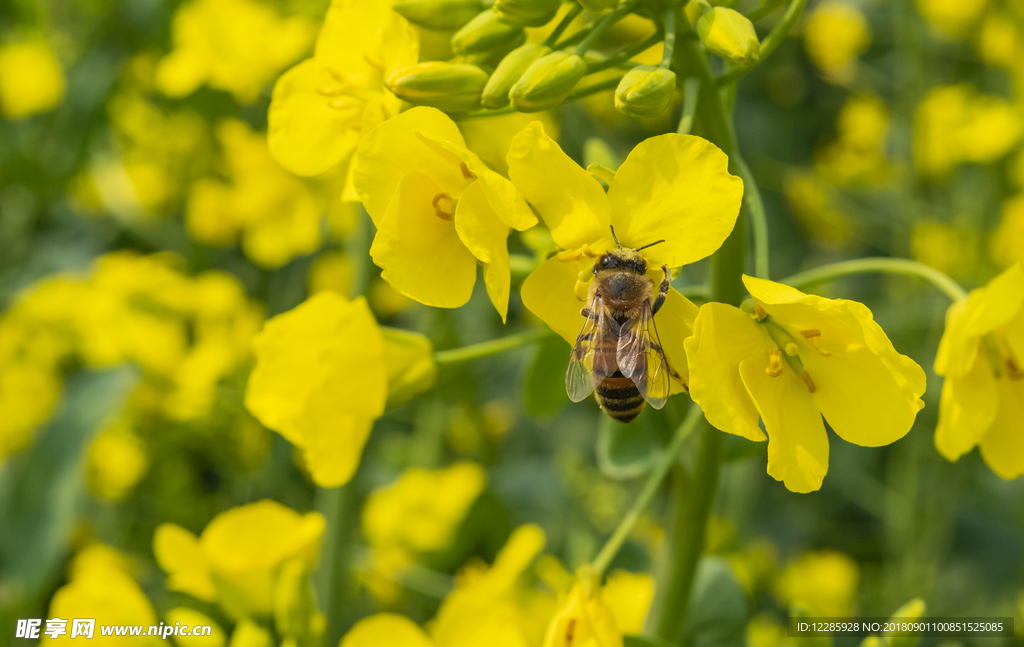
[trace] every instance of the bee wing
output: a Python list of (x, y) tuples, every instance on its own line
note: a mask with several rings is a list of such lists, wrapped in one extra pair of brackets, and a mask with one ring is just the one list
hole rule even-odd
[(604, 375), (610, 375), (616, 368), (608, 366), (607, 353), (596, 353), (595, 348), (598, 341), (604, 336), (607, 329), (607, 320), (601, 298), (596, 295), (590, 302), (588, 308), (589, 314), (572, 350), (566, 376), (566, 387), (569, 398), (574, 402), (579, 402), (588, 397), (595, 389), (594, 371)]
[(641, 315), (626, 324), (620, 333), (617, 349), (618, 368), (623, 375), (631, 379), (644, 399), (654, 408), (659, 409), (663, 407), (669, 396), (671, 386), (669, 365), (661, 345), (654, 322), (650, 302), (645, 300)]

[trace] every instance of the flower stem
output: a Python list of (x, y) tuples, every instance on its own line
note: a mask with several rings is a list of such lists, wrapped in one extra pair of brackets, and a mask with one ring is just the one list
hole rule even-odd
[(677, 429), (669, 445), (665, 449), (660, 459), (631, 508), (620, 522), (593, 561), (593, 567), (600, 573), (604, 573), (635, 526), (641, 515), (653, 498), (669, 470), (676, 462), (685, 443), (703, 418), (702, 412), (698, 406), (691, 404), (687, 417)]
[(745, 15), (751, 22), (755, 22), (773, 13), (786, 3), (784, 1), (776, 0), (771, 0), (763, 5), (745, 14)]
[(544, 42), (543, 45), (547, 47), (553, 47), (558, 40), (571, 23), (583, 10), (583, 6), (576, 3), (564, 17)]
[(596, 62), (592, 65), (588, 65), (586, 74), (593, 74), (618, 65), (625, 62), (653, 46), (662, 40), (662, 35), (657, 33), (640, 43), (634, 45), (604, 60)]
[(684, 91), (683, 98), (683, 106), (682, 113), (677, 130), (677, 134), (689, 134), (692, 130), (694, 118), (696, 111), (700, 87), (700, 79), (696, 77), (690, 77), (685, 79), (683, 86)]
[(671, 64), (674, 49), (676, 34), (676, 29), (675, 25), (676, 19), (675, 7), (671, 7), (665, 11), (663, 28), (664, 34), (664, 42), (663, 57), (659, 67), (669, 68)]
[(749, 214), (753, 232), (754, 243), (755, 275), (759, 278), (768, 279), (770, 275), (769, 250), (769, 235), (766, 212), (759, 188), (749, 168), (737, 150), (733, 155), (733, 160), (738, 170), (744, 186), (744, 201)]
[(439, 365), (447, 365), (465, 362), (485, 357), (523, 346), (540, 340), (552, 334), (551, 330), (545, 326), (528, 330), (523, 332), (489, 341), (453, 349), (435, 352), (434, 361)]
[(784, 283), (800, 289), (830, 280), (852, 275), (870, 273), (887, 273), (918, 277), (927, 281), (940, 290), (955, 302), (967, 298), (967, 293), (958, 283), (942, 272), (913, 260), (892, 258), (863, 258), (829, 264), (799, 273), (782, 280)]
[(639, 0), (626, 0), (618, 5), (615, 9), (601, 18), (592, 30), (580, 44), (575, 52), (577, 56), (582, 57), (593, 45), (600, 36), (612, 25), (626, 15), (630, 13), (637, 4)]
[(807, 3), (807, 0), (792, 0), (782, 19), (764, 40), (760, 43), (759, 58), (758, 62), (748, 66), (734, 68), (716, 78), (717, 85), (722, 85), (734, 82), (751, 71), (772, 54), (786, 37)]

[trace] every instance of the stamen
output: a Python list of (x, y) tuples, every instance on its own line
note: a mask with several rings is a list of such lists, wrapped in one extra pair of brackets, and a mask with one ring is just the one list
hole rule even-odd
[(778, 377), (782, 374), (781, 361), (781, 352), (777, 349), (769, 351), (769, 365), (764, 372), (771, 377)]
[(557, 258), (563, 262), (568, 262), (580, 260), (584, 256), (595, 258), (599, 256), (600, 254), (593, 252), (585, 242), (581, 247), (575, 250), (565, 250), (557, 253)]
[(455, 216), (455, 212), (458, 200), (454, 200), (448, 193), (441, 193), (434, 196), (432, 203), (436, 215), (440, 218), (447, 221), (453, 221)]
[(462, 162), (460, 165), (460, 169), (464, 178), (469, 179), (475, 179), (477, 176), (470, 171), (466, 163)]
[(384, 71), (385, 67), (383, 63), (372, 59), (371, 58), (368, 52), (364, 52), (363, 57), (365, 62), (372, 67), (382, 72)]
[(1013, 380), (1019, 380), (1024, 379), (1024, 372), (1014, 356), (1010, 355), (1005, 361), (1009, 378)]
[[(584, 302), (587, 300), (587, 293), (589, 290), (588, 284), (578, 278), (573, 289), (574, 294), (579, 301)], [(583, 294), (581, 297), (581, 288), (583, 288)]]
[(821, 347), (818, 340), (821, 336), (820, 330), (816, 329), (807, 330), (801, 331), (801, 335), (805, 338), (816, 351), (824, 357), (828, 357), (832, 355), (832, 351), (827, 350)]
[(759, 320), (764, 320), (767, 316), (766, 312), (760, 305), (756, 304), (753, 306)]
[(801, 378), (807, 386), (810, 393), (815, 393), (816, 387), (811, 377), (807, 371), (803, 371), (800, 376)]

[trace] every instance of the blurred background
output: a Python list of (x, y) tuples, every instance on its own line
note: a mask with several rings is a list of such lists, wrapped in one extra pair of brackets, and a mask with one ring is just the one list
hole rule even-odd
[[(251, 619), (277, 642), (292, 633), (256, 602), (230, 602), (222, 591), (216, 550), (248, 554), (222, 513), (266, 499), (279, 503), (247, 528), (292, 526), (317, 509), (330, 519), (318, 555), (304, 556), (333, 645), (356, 620), (382, 609), (399, 611), (421, 624), (434, 617), (456, 579), (477, 577), (522, 524), (538, 524), (547, 537), (536, 575), (552, 589), (593, 556), (630, 506), (670, 428), (647, 411), (626, 434), (603, 419), (594, 403), (569, 404), (562, 385), (570, 347), (554, 337), (478, 361), (440, 365), (435, 388), (387, 412), (376, 422), (353, 482), (332, 494), (317, 489), (292, 443), (254, 420), (243, 404), (254, 338), (267, 318), (290, 310), (315, 293), (365, 294), (379, 324), (424, 333), (438, 350), (455, 348), (543, 326), (518, 299), (518, 287), (537, 261), (543, 233), (512, 234), (513, 286), (508, 323), (502, 326), (479, 282), (471, 303), (451, 311), (414, 303), (385, 284), (366, 255), (373, 228), (359, 204), (343, 202), (344, 168), (307, 180), (279, 167), (266, 146), (267, 112), (275, 79), (311, 53), (328, 0), (1, 0), (0, 13), (0, 558), (0, 644), (12, 644), (18, 618), (51, 618), (80, 602), (103, 622), (172, 623), (194, 611), (236, 637)], [(736, 135), (768, 206), (773, 279), (832, 261), (869, 256), (911, 258), (943, 271), (971, 290), (1024, 257), (1024, 12), (1018, 0), (812, 0), (790, 39), (737, 86)], [(1019, 482), (1001, 480), (973, 453), (950, 465), (933, 445), (941, 381), (931, 369), (949, 303), (942, 293), (909, 278), (866, 276), (821, 286), (816, 293), (865, 302), (895, 345), (929, 372), (925, 407), (909, 435), (887, 448), (859, 448), (830, 435), (830, 470), (819, 493), (793, 494), (765, 474), (765, 446), (730, 437), (708, 541), (736, 584), (735, 631), (717, 644), (784, 645), (787, 610), (797, 600), (813, 600), (822, 616), (887, 616), (914, 597), (928, 601), (928, 615), (1014, 616), (1024, 631), (1024, 493)], [(616, 167), (641, 138), (674, 130), (679, 111), (642, 122), (616, 113), (609, 90), (542, 116), (574, 160)], [(635, 573), (648, 573), (662, 537), (666, 503), (659, 494), (613, 565)], [(537, 117), (515, 115), (465, 127), (513, 133)], [(685, 291), (704, 282), (707, 261), (685, 268), (674, 284)], [(653, 28), (638, 17), (606, 37), (630, 42)], [(202, 575), (183, 557), (198, 535), (211, 572)], [(302, 550), (275, 547), (280, 556), (259, 567), (272, 570)], [(765, 35), (782, 12), (767, 12), (755, 25)], [(110, 592), (107, 599), (87, 592), (90, 576)], [(324, 562), (338, 564), (334, 580), (322, 574)], [(737, 9), (755, 11), (759, 3), (739, 0)]]

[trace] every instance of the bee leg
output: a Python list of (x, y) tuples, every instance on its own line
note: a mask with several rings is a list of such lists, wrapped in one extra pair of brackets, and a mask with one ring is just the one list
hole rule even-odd
[(662, 268), (664, 275), (659, 287), (659, 293), (652, 306), (652, 316), (658, 312), (666, 300), (666, 296), (669, 291), (671, 278), (667, 265), (662, 265)]
[(580, 313), (583, 317), (588, 318), (590, 317), (591, 313), (590, 309), (585, 307), (581, 309)]

